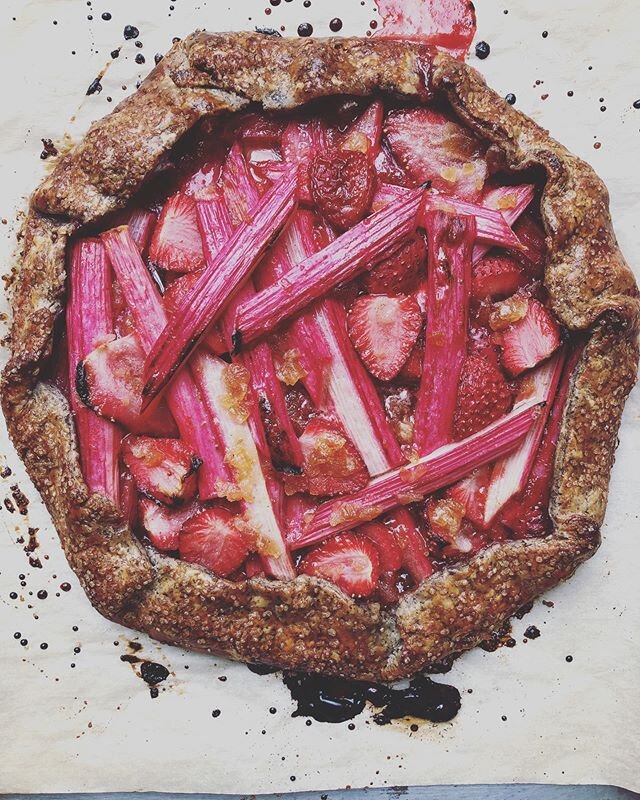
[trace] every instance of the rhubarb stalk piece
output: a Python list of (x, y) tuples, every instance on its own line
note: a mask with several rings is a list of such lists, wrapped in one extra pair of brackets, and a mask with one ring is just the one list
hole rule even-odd
[[(431, 191), (426, 194), (423, 207), (423, 213), (440, 210), (453, 214), (472, 216), (476, 218), (476, 241), (486, 245), (510, 248), (517, 251), (522, 250), (523, 246), (502, 212), (496, 208), (481, 205)], [(406, 197), (412, 190), (405, 187), (391, 184), (382, 183), (378, 187), (372, 203), (372, 210), (377, 211), (387, 206), (399, 198)], [(499, 197), (494, 195), (497, 190), (493, 190), (489, 196), (490, 202), (495, 203), (499, 202)], [(514, 198), (520, 195), (512, 192)]]
[(263, 469), (258, 451), (247, 420), (249, 415), (245, 402), (244, 389), (237, 393), (237, 382), (234, 372), (237, 368), (200, 349), (193, 357), (193, 373), (210, 414), (218, 420), (219, 428), (227, 459), (238, 487), (238, 494), (234, 499), (241, 501), (246, 520), (256, 541), (256, 548), (270, 574), (279, 579), (288, 580), (296, 576), (279, 523), (280, 509), (275, 507)]
[(529, 398), (545, 403), (543, 410), (522, 444), (513, 452), (496, 463), (493, 468), (487, 492), (484, 513), (484, 525), (488, 526), (510, 498), (522, 491), (525, 487), (542, 438), (547, 420), (559, 383), (565, 360), (564, 352), (560, 351), (524, 378), (517, 396), (517, 402)]
[(533, 398), (516, 405), (510, 413), (464, 440), (446, 445), (410, 464), (396, 469), (371, 480), (367, 487), (351, 495), (327, 501), (319, 506), (307, 523), (304, 535), (296, 540), (295, 547), (301, 548), (322, 540), (331, 535), (354, 527), (360, 523), (372, 520), (397, 506), (418, 502), (428, 495), (457, 481), (470, 474), (473, 470), (510, 452), (527, 434), (536, 420), (540, 411), (540, 405)]
[[(335, 414), (362, 457), (370, 475), (377, 475), (403, 462), (403, 455), (371, 378), (357, 356), (348, 335), (345, 310), (335, 299), (327, 298), (314, 305), (310, 310), (293, 321), (289, 335), (290, 342), (299, 352), (305, 375), (302, 381), (317, 408)], [(311, 257), (319, 251), (318, 239), (331, 237), (328, 230), (314, 230), (314, 216), (309, 212), (297, 211), (274, 249), (273, 254), (262, 267), (260, 275), (266, 281), (285, 279), (300, 261)]]
[(90, 492), (100, 493), (118, 505), (120, 500), (120, 482), (118, 453), (121, 436), (119, 429), (111, 422), (98, 416), (83, 404), (75, 389), (77, 367), (94, 348), (113, 335), (113, 320), (111, 302), (111, 272), (104, 247), (99, 239), (84, 239), (76, 242), (72, 247), (70, 259), (70, 296), (66, 313), (70, 382), (70, 401), (75, 421), (79, 444), (80, 459), (83, 475)]
[(178, 368), (190, 355), (205, 336), (208, 328), (218, 319), (235, 294), (251, 274), (267, 247), (283, 226), (295, 207), (296, 174), (292, 172), (263, 196), (251, 220), (239, 225), (231, 238), (222, 247), (214, 260), (205, 267), (199, 280), (160, 333), (148, 357), (145, 370), (145, 406), (149, 403), (170, 380)]
[(475, 221), (473, 217), (453, 217), (440, 211), (425, 214), (425, 221), (428, 234), (428, 262), (426, 343), (423, 370), (415, 409), (414, 445), (420, 455), (425, 455), (452, 440), (454, 416), (461, 368), (466, 354), (469, 300), (471, 285), (471, 254), (475, 237)]
[[(512, 226), (529, 206), (535, 195), (535, 187), (529, 183), (515, 186), (502, 186), (486, 191), (481, 200), (482, 207), (500, 212), (508, 226)], [(487, 243), (478, 243), (474, 248), (472, 258), (474, 265), (489, 251), (491, 245)], [(520, 245), (522, 249), (522, 243), (518, 240)]]
[[(222, 176), (224, 198), (217, 196), (197, 202), (197, 210), (207, 263), (212, 263), (218, 251), (233, 236), (234, 225), (248, 218), (259, 203), (259, 194), (248, 169), (242, 152), (237, 144), (232, 147), (224, 166)], [(261, 342), (247, 352), (236, 357), (249, 371), (253, 390), (260, 408), (270, 423), (272, 454), (282, 467), (302, 467), (302, 451), (287, 411), (283, 389), (278, 379), (271, 349), (266, 342)], [(239, 304), (256, 295), (253, 283), (249, 278), (239, 289), (222, 316), (221, 327), (226, 346), (230, 352), (233, 348), (232, 336), (235, 317)], [(252, 423), (262, 442), (265, 438), (259, 412)]]
[(410, 194), (367, 218), (330, 243), (327, 247), (296, 265), (289, 273), (245, 303), (238, 310), (235, 339), (244, 345), (273, 330), (283, 321), (293, 316), (340, 284), (348, 281), (364, 270), (371, 267), (388, 252), (410, 237), (415, 232), (417, 216), (423, 194), (422, 190), (412, 190)]
[(128, 223), (129, 231), (131, 236), (142, 255), (146, 250), (152, 237), (153, 231), (157, 221), (156, 217), (151, 211), (144, 209), (138, 209), (133, 212), (129, 218)]
[[(188, 368), (180, 371), (167, 394), (168, 405), (180, 432), (181, 437), (203, 461), (199, 471), (199, 495), (202, 500), (226, 495), (231, 478), (215, 433), (217, 423), (207, 414)], [(166, 325), (168, 318), (157, 288), (126, 226), (103, 232), (102, 238), (124, 296), (135, 319), (139, 339), (144, 350), (148, 352)]]

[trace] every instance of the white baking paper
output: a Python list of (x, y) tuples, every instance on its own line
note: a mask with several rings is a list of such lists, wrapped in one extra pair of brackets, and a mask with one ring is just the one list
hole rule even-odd
[[(517, 647), (489, 654), (477, 649), (460, 659), (446, 679), (463, 690), (463, 708), (452, 724), (422, 724), (415, 733), (403, 722), (379, 728), (367, 712), (354, 720), (355, 729), (291, 718), (292, 703), (278, 676), (257, 677), (244, 666), (159, 645), (102, 619), (90, 606), (63, 557), (46, 511), (2, 432), (1, 449), (13, 474), (0, 481), (1, 503), (17, 483), (30, 499), (27, 516), (0, 510), (0, 728), (0, 792), (147, 791), (253, 793), (409, 784), (520, 782), (615, 784), (640, 791), (639, 588), (640, 539), (638, 482), (640, 394), (636, 391), (626, 409), (601, 550), (571, 581), (553, 591), (526, 618), (513, 624)], [(2, 99), (0, 204), (2, 263), (8, 270), (16, 243), (16, 215), (48, 165), (39, 159), (42, 137), (78, 136), (90, 121), (103, 115), (131, 89), (161, 51), (196, 27), (218, 30), (268, 25), (295, 36), (298, 23), (311, 21), (317, 34), (327, 34), (330, 18), (342, 17), (344, 34), (364, 34), (375, 15), (370, 0), (314, 0), (307, 10), (301, 0), (271, 6), (268, 0), (92, 0), (3, 0), (0, 8)], [(636, 1), (477, 0), (478, 36), (492, 46), (487, 60), (470, 59), (499, 91), (516, 93), (518, 105), (597, 169), (609, 185), (619, 240), (631, 264), (639, 264), (640, 111), (631, 106), (640, 95), (637, 29), (640, 19)], [(119, 660), (133, 637), (143, 644), (142, 656), (165, 664), (172, 672), (155, 700), (132, 666)], [(31, 567), (17, 538), (37, 526), (41, 569)], [(117, 47), (123, 48), (104, 76), (102, 93), (86, 97), (84, 92)], [(124, 24), (138, 26), (142, 50), (123, 38)], [(523, 630), (532, 623), (540, 627), (540, 639), (523, 643)]]

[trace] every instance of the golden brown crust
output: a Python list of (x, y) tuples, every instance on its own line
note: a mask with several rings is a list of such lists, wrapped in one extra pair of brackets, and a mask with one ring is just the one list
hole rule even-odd
[[(79, 145), (61, 160), (33, 196), (26, 230), (25, 251), (13, 305), (12, 354), (3, 376), (3, 408), (14, 443), (50, 510), (67, 556), (94, 605), (106, 616), (165, 641), (238, 659), (361, 678), (393, 680), (475, 645), (523, 604), (565, 578), (597, 549), (622, 407), (637, 375), (638, 290), (617, 246), (611, 225), (606, 189), (591, 168), (549, 137), (548, 133), (500, 99), (469, 66), (409, 42), (358, 39), (287, 40), (251, 34), (196, 34), (177, 44), (133, 96), (93, 127)], [(470, 561), (435, 575), (390, 611), (374, 603), (356, 603), (330, 584), (305, 576), (288, 583), (259, 580), (234, 585), (194, 566), (144, 550), (107, 501), (88, 492), (82, 479), (68, 405), (59, 392), (39, 379), (52, 344), (54, 322), (64, 306), (66, 240), (76, 228), (123, 206), (155, 168), (166, 151), (201, 118), (257, 101), (269, 108), (292, 108), (328, 94), (366, 95), (381, 90), (424, 100), (431, 91), (444, 94), (464, 122), (490, 141), (495, 155), (511, 171), (540, 166), (548, 176), (541, 204), (550, 255), (544, 279), (556, 314), (569, 329), (583, 332), (587, 343), (573, 381), (560, 435), (550, 512), (556, 528), (549, 538), (494, 545)]]

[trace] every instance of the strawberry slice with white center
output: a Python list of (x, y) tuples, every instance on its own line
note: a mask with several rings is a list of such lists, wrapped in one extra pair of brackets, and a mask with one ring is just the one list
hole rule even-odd
[(459, 503), (465, 510), (465, 517), (476, 526), (485, 527), (484, 514), (491, 469), (488, 464), (474, 471), (469, 477), (450, 487), (448, 492), (449, 496)]
[(529, 299), (526, 315), (520, 320), (509, 326), (502, 334), (502, 363), (512, 376), (516, 376), (528, 369), (532, 368), (550, 356), (560, 345), (560, 329), (558, 324), (547, 309), (538, 301), (534, 299)]
[(75, 386), (78, 395), (85, 404), (101, 415), (124, 426), (130, 432), (140, 434), (144, 433), (162, 437), (171, 437), (177, 435), (176, 424), (164, 403), (156, 403), (143, 413), (141, 411), (143, 382), (142, 378), (145, 354), (137, 334), (133, 334), (108, 341), (96, 348), (77, 366)]
[(183, 508), (171, 509), (148, 498), (142, 497), (139, 502), (138, 507), (140, 521), (145, 530), (150, 541), (155, 548), (163, 552), (178, 550), (179, 535), (183, 526), (189, 519), (202, 510), (202, 506), (196, 502), (191, 503)]
[(440, 112), (425, 108), (394, 111), (389, 114), (385, 123), (385, 132), (394, 156), (417, 185), (431, 181), (432, 187), (447, 194), (454, 194), (461, 199), (476, 200), (481, 194), (487, 174), (487, 166), (482, 143), (469, 131)]
[(375, 544), (380, 560), (380, 568), (383, 573), (395, 573), (402, 565), (402, 556), (400, 548), (392, 533), (381, 522), (371, 522), (359, 527), (357, 533), (365, 536)]
[(422, 315), (416, 300), (412, 296), (400, 295), (372, 295), (359, 297), (352, 306), (348, 319), (349, 337), (370, 373), (381, 380), (390, 380), (398, 374), (407, 360), (420, 332), (422, 325)]
[(157, 439), (141, 436), (128, 436), (122, 442), (122, 458), (134, 477), (139, 491), (143, 494), (172, 506), (180, 505), (194, 496), (196, 488), (196, 473), (202, 461), (179, 439)]
[(283, 479), (288, 491), (306, 491), (313, 496), (332, 496), (350, 493), (365, 486), (369, 479), (369, 474), (362, 458), (353, 443), (347, 436), (339, 424), (333, 420), (315, 418), (308, 423), (299, 441), (303, 452), (303, 475), (284, 474)]
[(200, 270), (205, 264), (202, 242), (197, 220), (196, 205), (192, 197), (178, 192), (166, 201), (154, 232), (149, 251), (150, 260), (165, 270), (182, 273)]
[(198, 514), (186, 522), (179, 536), (179, 550), (181, 559), (188, 562), (201, 565), (220, 577), (227, 577), (236, 571), (247, 559), (249, 551), (245, 529), (246, 525), (242, 518), (223, 508), (213, 507)]
[(368, 538), (349, 533), (335, 536), (306, 554), (299, 564), (299, 573), (326, 579), (333, 583), (352, 597), (369, 597), (375, 589), (380, 575), (380, 559), (375, 545)]

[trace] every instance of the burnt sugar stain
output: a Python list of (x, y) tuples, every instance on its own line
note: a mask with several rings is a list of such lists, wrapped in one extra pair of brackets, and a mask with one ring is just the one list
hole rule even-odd
[(476, 57), (482, 60), (486, 59), (490, 55), (491, 49), (489, 44), (485, 41), (479, 41), (475, 47), (475, 51)]
[(335, 33), (340, 31), (343, 27), (343, 23), (340, 18), (336, 17), (331, 20), (329, 24), (330, 30)]
[(54, 157), (58, 155), (58, 151), (53, 141), (49, 138), (42, 138), (43, 149), (41, 152), (40, 157), (43, 161), (50, 157)]
[(396, 719), (410, 717), (437, 722), (449, 721), (456, 716), (461, 706), (461, 697), (458, 689), (450, 685), (436, 682), (426, 675), (418, 675), (411, 680), (408, 687), (397, 689), (380, 684), (298, 673), (285, 672), (283, 680), (297, 706), (292, 716), (308, 716), (319, 722), (338, 723), (351, 720), (362, 712), (368, 703), (382, 710), (373, 717), (376, 724), (385, 725)]
[(301, 23), (298, 27), (297, 32), (300, 37), (308, 37), (312, 36), (313, 32), (313, 26), (309, 23)]
[(279, 671), (279, 668), (268, 665), (255, 663), (257, 664), (247, 664), (248, 669), (252, 672), (258, 675), (263, 675), (272, 674)]
[(94, 94), (99, 94), (103, 89), (100, 78), (95, 78), (88, 87), (86, 91), (86, 95), (90, 96)]
[(125, 40), (137, 39), (139, 36), (139, 29), (132, 25), (126, 25), (123, 31), (123, 35)]
[(26, 516), (28, 513), (29, 500), (19, 487), (17, 483), (10, 486), (10, 490), (14, 501), (21, 515)]
[(526, 638), (531, 640), (539, 638), (541, 635), (541, 633), (537, 626), (531, 625), (525, 630), (524, 635)]

